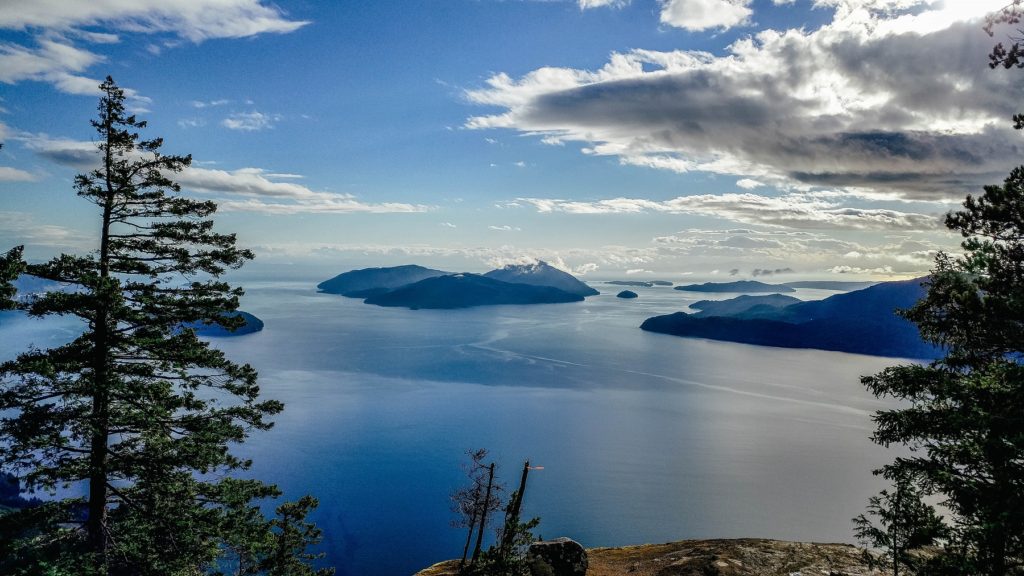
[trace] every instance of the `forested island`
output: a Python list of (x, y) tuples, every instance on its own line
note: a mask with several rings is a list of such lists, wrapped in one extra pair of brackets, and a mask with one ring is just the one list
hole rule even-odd
[(542, 261), (527, 264), (514, 264), (490, 271), (482, 275), (466, 273), (455, 274), (413, 265), (361, 269), (342, 273), (318, 285), (319, 291), (355, 298), (363, 298), (365, 303), (389, 307), (404, 307), (412, 309), (453, 309), (479, 306), (513, 304), (517, 305), (577, 302), (598, 292), (573, 276)]
[(649, 318), (640, 326), (643, 330), (673, 335), (705, 338), (757, 345), (830, 350), (884, 356), (930, 359), (940, 355), (939, 348), (923, 341), (916, 328), (911, 322), (896, 315), (895, 310), (910, 307), (924, 295), (923, 278), (911, 280), (881, 283), (861, 290), (835, 295), (820, 301), (794, 302), (784, 295), (758, 296), (745, 296), (723, 301), (701, 301), (690, 306), (702, 310), (694, 315), (683, 312)]

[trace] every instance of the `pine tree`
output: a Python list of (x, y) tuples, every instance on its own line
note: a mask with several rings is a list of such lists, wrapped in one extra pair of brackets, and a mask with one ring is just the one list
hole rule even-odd
[(925, 495), (937, 495), (950, 514), (951, 523), (947, 548), (927, 569), (929, 573), (1001, 576), (1024, 573), (1024, 348), (1024, 166), (1013, 170), (1002, 186), (986, 186), (982, 197), (967, 196), (963, 210), (947, 215), (946, 226), (963, 234), (963, 257), (940, 254), (928, 280), (926, 296), (903, 315), (917, 324), (923, 338), (944, 348), (946, 356), (930, 364), (891, 367), (862, 381), (873, 394), (905, 400), (907, 406), (877, 413), (874, 441), (882, 445), (903, 444), (913, 452), (883, 468), (882, 473), (891, 480), (908, 477)]
[(261, 399), (253, 367), (235, 364), (199, 338), (188, 326), (204, 322), (234, 328), (244, 321), (232, 315), (243, 292), (221, 280), (222, 274), (252, 258), (251, 252), (236, 247), (235, 235), (215, 232), (211, 218), (217, 205), (183, 196), (172, 176), (189, 166), (191, 157), (161, 154), (162, 139), (142, 140), (136, 132), (147, 125), (125, 111), (123, 92), (109, 76), (102, 85), (98, 118), (91, 122), (98, 135), (99, 167), (75, 178), (77, 195), (97, 206), (99, 246), (87, 256), (62, 255), (44, 264), (23, 264), (17, 248), (0, 259), (0, 300), (12, 304), (11, 280), (20, 271), (64, 283), (69, 289), (48, 292), (23, 305), (31, 316), (72, 315), (84, 321), (84, 333), (68, 344), (49, 350), (30, 349), (0, 367), (0, 465), (16, 473), (29, 489), (81, 488), (86, 494), (0, 518), (0, 536), (18, 553), (1, 571), (31, 573), (66, 570), (79, 574), (193, 574), (211, 567), (230, 540), (265, 537), (271, 527), (260, 515), (250, 514), (253, 500), (278, 495), (276, 488), (252, 480), (211, 480), (248, 467), (250, 463), (231, 454), (228, 446), (272, 425), (267, 418), (283, 409), (279, 402)]

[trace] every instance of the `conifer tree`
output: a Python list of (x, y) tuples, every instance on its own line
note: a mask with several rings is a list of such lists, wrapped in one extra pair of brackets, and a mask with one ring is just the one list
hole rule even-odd
[(47, 350), (31, 349), (0, 366), (0, 465), (16, 473), (30, 489), (81, 488), (85, 496), (54, 501), (42, 507), (0, 516), (0, 538), (19, 556), (2, 568), (5, 573), (148, 574), (193, 574), (210, 569), (229, 541), (264, 538), (272, 526), (252, 512), (254, 499), (278, 495), (276, 488), (253, 480), (234, 480), (225, 476), (250, 464), (230, 453), (228, 445), (243, 441), (251, 431), (270, 428), (268, 417), (283, 409), (279, 402), (260, 399), (254, 368), (234, 363), (197, 337), (189, 325), (206, 322), (234, 329), (244, 321), (227, 313), (236, 310), (242, 290), (222, 281), (222, 274), (252, 258), (251, 252), (235, 246), (235, 235), (216, 232), (211, 219), (217, 205), (183, 196), (172, 176), (189, 166), (191, 157), (162, 154), (162, 139), (142, 140), (136, 132), (147, 125), (125, 111), (124, 93), (109, 76), (102, 84), (97, 118), (91, 122), (97, 133), (98, 167), (74, 179), (78, 196), (96, 206), (98, 241), (96, 252), (83, 256), (64, 254), (45, 263), (24, 265), (16, 248), (0, 259), (0, 298), (9, 308), (13, 301), (10, 281), (21, 271), (65, 284), (67, 289), (43, 294), (22, 305), (31, 316), (72, 315), (83, 320), (84, 333), (66, 345)]
[(928, 281), (926, 296), (902, 315), (917, 324), (924, 339), (944, 348), (946, 356), (927, 365), (895, 366), (862, 381), (876, 396), (888, 396), (907, 402), (904, 407), (876, 413), (874, 441), (882, 445), (907, 445), (913, 453), (884, 467), (882, 472), (889, 480), (908, 479), (925, 495), (936, 495), (948, 512), (951, 523), (945, 552), (926, 568), (927, 573), (1000, 576), (1024, 574), (1024, 340), (1024, 166), (1013, 170), (1002, 186), (986, 186), (982, 197), (967, 196), (963, 210), (946, 215), (946, 225), (965, 237), (960, 258), (940, 253)]

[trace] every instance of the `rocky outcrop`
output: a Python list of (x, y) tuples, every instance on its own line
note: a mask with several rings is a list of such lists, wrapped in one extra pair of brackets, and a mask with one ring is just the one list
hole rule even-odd
[(536, 542), (530, 545), (527, 554), (527, 562), (530, 568), (531, 576), (585, 576), (588, 568), (588, 556), (586, 550), (578, 543), (569, 538), (562, 537), (554, 540)]
[[(832, 544), (795, 542), (761, 539), (729, 539), (725, 540), (691, 540), (658, 544), (650, 544), (609, 548), (592, 548), (587, 550), (587, 576), (789, 576), (797, 575), (868, 576), (884, 576), (887, 572), (869, 567), (865, 550), (849, 544)], [(415, 576), (454, 576), (458, 574), (458, 560), (452, 560), (436, 564), (420, 572)]]
[(638, 297), (638, 293), (628, 290), (623, 290), (617, 294), (617, 298), (628, 299), (634, 299)]

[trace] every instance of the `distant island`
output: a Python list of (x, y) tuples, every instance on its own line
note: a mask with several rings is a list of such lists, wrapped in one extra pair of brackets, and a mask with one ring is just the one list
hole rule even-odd
[(318, 285), (319, 291), (364, 299), (364, 303), (391, 307), (449, 309), (488, 305), (557, 303), (582, 301), (584, 297), (600, 293), (570, 274), (541, 261), (532, 263), (508, 265), (481, 275), (466, 273), (455, 274), (414, 265), (356, 270), (340, 274)]
[(780, 294), (771, 294), (757, 296), (745, 295), (726, 300), (703, 300), (690, 304), (690, 308), (700, 311), (694, 317), (725, 316), (750, 318), (755, 317), (770, 317), (777, 314), (779, 308), (803, 302), (797, 298)]
[(649, 318), (640, 326), (643, 330), (680, 336), (705, 338), (758, 345), (799, 348), (809, 348), (885, 356), (930, 359), (939, 356), (939, 349), (923, 341), (914, 325), (896, 315), (894, 309), (910, 307), (924, 295), (923, 279), (881, 283), (864, 289), (832, 296), (823, 300), (794, 303), (775, 308), (761, 301), (755, 315), (748, 304), (756, 301), (742, 297), (713, 304), (703, 303), (705, 310), (717, 309), (719, 315), (678, 313)]
[(188, 326), (194, 330), (198, 336), (217, 337), (225, 337), (245, 335), (261, 331), (264, 327), (264, 322), (257, 317), (247, 312), (241, 311), (236, 311), (224, 315), (230, 317), (241, 316), (245, 323), (240, 327), (233, 331), (227, 329), (215, 323), (206, 323), (200, 322), (190, 323)]
[(600, 294), (599, 292), (568, 273), (551, 266), (542, 260), (535, 263), (506, 265), (502, 268), (485, 273), (485, 277), (504, 282), (553, 287), (583, 297)]
[(841, 291), (848, 291), (859, 290), (877, 284), (877, 282), (863, 281), (795, 281), (782, 284), (794, 288), (819, 289)]
[(673, 289), (678, 290), (695, 292), (734, 293), (777, 293), (794, 292), (795, 288), (785, 285), (774, 285), (757, 281), (743, 280), (730, 282), (696, 284), (677, 286)]
[(623, 290), (617, 294), (617, 298), (628, 299), (633, 299), (638, 298), (638, 293), (628, 290)]
[(651, 281), (606, 281), (605, 284), (620, 286), (641, 287), (666, 286), (673, 286), (673, 282), (657, 280), (653, 280)]
[(403, 266), (370, 268), (349, 271), (338, 275), (317, 285), (318, 290), (322, 292), (341, 295), (354, 298), (365, 298), (429, 278), (448, 275), (453, 273), (423, 267), (416, 265), (401, 265)]
[(383, 293), (371, 296), (365, 300), (366, 303), (389, 307), (406, 307), (412, 309), (453, 309), (487, 305), (561, 303), (583, 301), (584, 297), (555, 287), (505, 282), (484, 276), (472, 274), (455, 274), (430, 278)]

